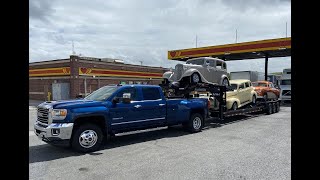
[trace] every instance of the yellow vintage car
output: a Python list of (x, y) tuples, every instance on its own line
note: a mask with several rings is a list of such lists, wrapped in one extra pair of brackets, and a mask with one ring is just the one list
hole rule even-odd
[(226, 105), (228, 110), (235, 110), (243, 106), (251, 103), (254, 104), (256, 103), (257, 94), (255, 91), (253, 86), (252, 85), (250, 80), (242, 79), (239, 79), (235, 80), (230, 80), (230, 85), (232, 90), (226, 92)]

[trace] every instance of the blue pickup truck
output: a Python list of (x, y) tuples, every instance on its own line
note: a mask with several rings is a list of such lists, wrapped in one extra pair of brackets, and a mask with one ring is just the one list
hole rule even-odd
[(200, 132), (204, 124), (204, 120), (208, 115), (208, 100), (199, 98), (189, 99), (166, 99), (160, 86), (150, 85), (107, 85), (93, 92), (83, 99), (79, 99), (62, 101), (52, 101), (44, 102), (37, 107), (37, 119), (34, 125), (34, 133), (42, 140), (50, 144), (67, 144), (77, 151), (84, 152), (97, 151), (103, 142), (103, 138), (118, 133), (129, 131), (182, 124), (185, 128), (191, 132)]

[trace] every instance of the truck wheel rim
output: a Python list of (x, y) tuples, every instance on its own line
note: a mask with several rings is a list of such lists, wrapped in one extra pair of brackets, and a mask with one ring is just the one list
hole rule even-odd
[(198, 81), (199, 83), (199, 79), (200, 79), (198, 74), (194, 73), (196, 74), (193, 74), (192, 78), (193, 82), (197, 83)]
[(82, 132), (80, 136), (79, 137), (79, 143), (82, 147), (87, 148), (89, 148), (95, 145), (97, 141), (98, 137), (96, 132), (92, 130), (87, 130), (83, 132)]
[(194, 117), (193, 124), (194, 129), (199, 129), (201, 126), (201, 119), (198, 117), (196, 117), (195, 119)]

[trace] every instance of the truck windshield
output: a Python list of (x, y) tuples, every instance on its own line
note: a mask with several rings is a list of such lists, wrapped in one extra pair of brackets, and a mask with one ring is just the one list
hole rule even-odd
[(267, 84), (265, 83), (252, 83), (253, 87), (267, 87)]
[(188, 64), (192, 64), (199, 65), (203, 65), (204, 64), (204, 60), (202, 59), (197, 59), (193, 60), (190, 60), (185, 63)]
[(291, 85), (291, 80), (289, 79), (285, 80), (281, 80), (281, 85)]
[(93, 92), (83, 99), (90, 100), (101, 101), (106, 99), (110, 97), (119, 87), (117, 86), (105, 86)]

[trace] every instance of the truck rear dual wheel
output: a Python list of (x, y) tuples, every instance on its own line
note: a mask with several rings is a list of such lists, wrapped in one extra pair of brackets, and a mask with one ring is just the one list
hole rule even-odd
[(273, 110), (272, 109), (272, 105), (273, 104), (269, 103), (267, 105), (266, 111), (267, 115), (268, 115), (272, 114)]
[(188, 122), (183, 124), (184, 128), (189, 131), (193, 133), (198, 132), (200, 132), (202, 129), (204, 125), (204, 120), (202, 115), (198, 113), (193, 113), (195, 114), (192, 114)]
[(73, 138), (72, 136), (71, 144), (72, 148), (79, 152), (85, 153), (95, 151), (99, 149), (102, 143), (103, 137), (103, 133), (100, 127), (94, 124), (83, 124), (75, 129), (73, 133)]

